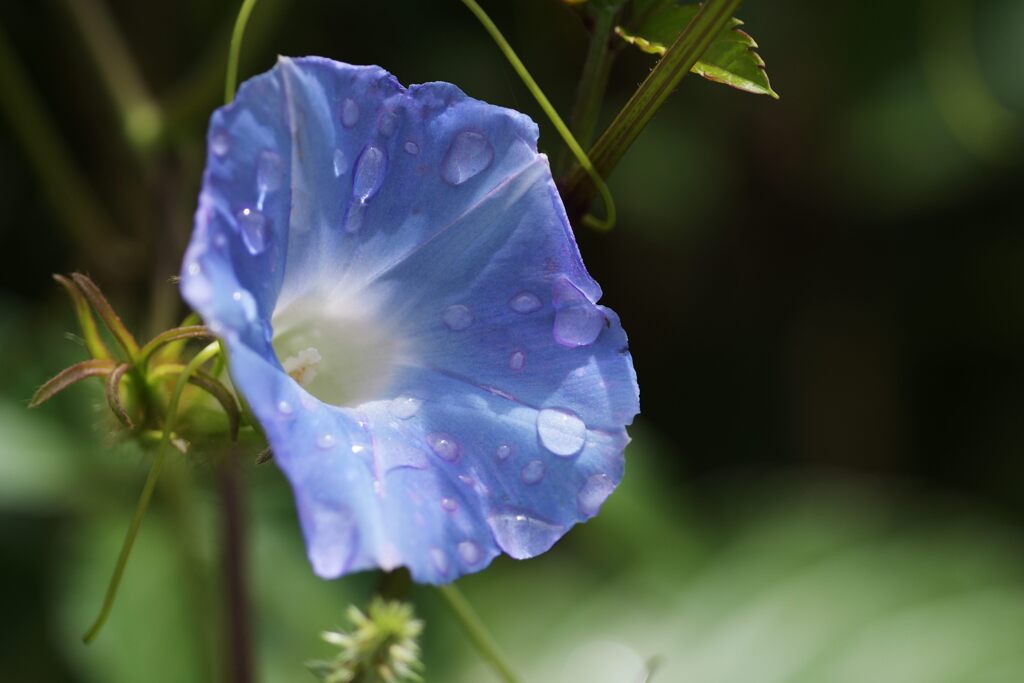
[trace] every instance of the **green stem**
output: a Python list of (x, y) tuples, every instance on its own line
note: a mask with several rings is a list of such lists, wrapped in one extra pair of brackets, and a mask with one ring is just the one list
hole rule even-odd
[(552, 123), (592, 182), (597, 191), (601, 195), (607, 214), (604, 221), (590, 214), (583, 216), (583, 223), (589, 227), (604, 231), (613, 229), (616, 219), (616, 209), (609, 189), (569, 129), (495, 24), (488, 16), (475, 0), (462, 0), (463, 4), (474, 14), (492, 38)]
[(100, 0), (66, 0), (66, 4), (88, 50), (94, 60), (107, 91), (119, 110), (127, 139), (138, 149), (144, 150), (150, 147), (161, 135), (163, 119), (160, 107), (150, 94), (110, 13)]
[(83, 637), (84, 643), (90, 643), (96, 636), (108, 618), (113, 604), (136, 537), (153, 495), (165, 458), (177, 417), (180, 398), (189, 377), (201, 366), (220, 352), (219, 342), (215, 341), (203, 349), (188, 363), (176, 382), (171, 398), (161, 440), (139, 499), (99, 613), (96, 619)]
[[(590, 158), (597, 173), (607, 177), (643, 129), (735, 13), (742, 0), (707, 0), (608, 127), (590, 151)], [(573, 172), (563, 186), (563, 193), (570, 208), (570, 214), (584, 210), (589, 205), (592, 195), (585, 181), (592, 171), (584, 167)]]
[(519, 679), (512, 670), (494, 638), (488, 631), (468, 601), (454, 583), (438, 587), (439, 592), (444, 600), (445, 604), (449, 608), (479, 652), (505, 683), (519, 683)]
[(29, 165), (37, 178), (39, 188), (48, 197), (50, 206), (78, 251), (106, 272), (116, 271), (122, 274), (133, 262), (117, 240), (112, 221), (95, 199), (83, 176), (75, 166), (69, 153), (60, 143), (56, 127), (46, 111), (28, 76), (24, 71), (4, 31), (0, 28), (0, 104), (16, 137), (22, 146)]
[[(601, 5), (595, 6), (589, 11), (592, 21), (592, 25), (588, 49), (581, 75), (572, 112), (570, 116), (570, 128), (581, 146), (588, 146), (592, 143), (597, 127), (611, 66), (611, 56), (609, 45), (617, 14), (616, 9)], [(560, 174), (565, 170), (569, 161), (563, 153), (558, 166)]]
[(237, 88), (239, 59), (242, 41), (249, 18), (258, 0), (243, 0), (232, 34), (229, 51), (225, 85), (224, 101), (226, 105), (232, 101)]

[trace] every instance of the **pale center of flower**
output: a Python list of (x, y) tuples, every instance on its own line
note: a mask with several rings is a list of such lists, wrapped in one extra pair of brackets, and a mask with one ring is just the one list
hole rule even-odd
[(272, 318), (274, 333), (272, 344), (284, 370), (306, 390), (324, 402), (341, 406), (352, 406), (381, 397), (394, 375), (398, 362), (405, 354), (398, 333), (377, 321), (372, 309), (336, 292), (312, 292), (284, 304), (279, 305)]

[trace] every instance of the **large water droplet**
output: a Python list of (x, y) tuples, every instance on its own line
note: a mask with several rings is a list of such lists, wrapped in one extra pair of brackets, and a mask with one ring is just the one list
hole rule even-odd
[(414, 156), (419, 153), (419, 147), (416, 142), (411, 141), (407, 141), (404, 145), (404, 150), (409, 154)]
[(510, 445), (506, 443), (502, 443), (497, 447), (496, 452), (496, 457), (500, 460), (505, 460), (510, 457), (512, 453), (512, 449)]
[(537, 418), (537, 431), (542, 444), (554, 454), (565, 457), (569, 457), (579, 453), (585, 444), (586, 436), (586, 426), (580, 417), (575, 413), (566, 409), (546, 408), (539, 411)]
[(579, 511), (586, 516), (592, 516), (597, 513), (600, 507), (615, 488), (615, 484), (607, 474), (599, 473), (589, 477), (577, 493), (577, 503)]
[(460, 559), (467, 566), (472, 567), (478, 564), (483, 558), (483, 552), (480, 546), (472, 540), (466, 540), (459, 543), (457, 547), (457, 551)]
[(487, 521), (499, 546), (510, 556), (515, 559), (524, 559), (536, 556), (548, 550), (562, 535), (564, 528), (518, 512), (507, 512), (488, 516)]
[(605, 314), (567, 279), (562, 278), (554, 284), (552, 301), (556, 311), (553, 332), (554, 339), (563, 346), (576, 347), (588, 345), (594, 342), (600, 334), (605, 324)]
[(330, 433), (322, 433), (317, 437), (316, 442), (317, 447), (324, 450), (327, 450), (335, 447), (336, 443), (336, 439), (334, 435)]
[(438, 456), (444, 460), (451, 462), (457, 461), (461, 453), (461, 446), (451, 436), (441, 433), (432, 433), (427, 436), (427, 442), (432, 451)]
[(230, 151), (230, 137), (227, 131), (218, 128), (211, 133), (210, 140), (210, 148), (214, 155), (218, 157), (223, 157)]
[(386, 170), (387, 160), (386, 154), (383, 149), (370, 143), (364, 148), (356, 162), (354, 173), (352, 189), (352, 196), (363, 204), (373, 197), (380, 188), (383, 182)]
[(343, 125), (347, 128), (351, 128), (359, 121), (360, 112), (358, 104), (352, 98), (345, 98), (341, 106), (341, 118)]
[(524, 367), (526, 357), (524, 352), (520, 351), (515, 351), (510, 355), (508, 363), (510, 370), (519, 371)]
[(523, 291), (513, 297), (509, 302), (509, 306), (518, 313), (525, 314), (533, 312), (541, 308), (542, 304), (538, 296), (528, 291)]
[(389, 404), (389, 410), (391, 414), (400, 419), (408, 419), (414, 416), (419, 410), (422, 404), (422, 400), (412, 396), (406, 395), (402, 395), (392, 400)]
[(442, 498), (440, 502), (441, 507), (445, 510), (451, 512), (457, 511), (459, 506), (457, 502), (453, 499), (449, 498)]
[(466, 305), (456, 304), (446, 308), (442, 315), (442, 319), (444, 323), (449, 329), (457, 331), (468, 328), (473, 323), (473, 316), (471, 311)]
[(348, 161), (344, 152), (340, 149), (336, 149), (333, 156), (333, 170), (336, 177), (343, 175), (348, 169)]
[(291, 403), (285, 400), (278, 401), (277, 408), (279, 413), (285, 416), (289, 416), (294, 412), (294, 408)]
[(258, 158), (257, 167), (257, 189), (262, 194), (275, 191), (281, 187), (283, 183), (285, 172), (283, 159), (280, 155), (273, 151), (268, 150), (260, 153)]
[(520, 473), (520, 479), (525, 483), (529, 485), (535, 484), (539, 482), (543, 479), (545, 472), (545, 466), (542, 460), (530, 460), (522, 469)]
[(455, 137), (442, 162), (440, 171), (443, 179), (453, 185), (463, 184), (490, 166), (494, 157), (494, 151), (489, 141), (481, 134), (470, 131), (465, 131), (460, 133)]
[(244, 244), (251, 255), (258, 255), (266, 250), (268, 239), (268, 222), (265, 216), (258, 210), (246, 208), (236, 213), (236, 222)]

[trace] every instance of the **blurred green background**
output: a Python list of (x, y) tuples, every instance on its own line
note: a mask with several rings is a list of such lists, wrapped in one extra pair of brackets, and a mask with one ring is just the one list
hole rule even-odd
[[(640, 682), (649, 666), (655, 682), (997, 683), (1024, 680), (1024, 463), (1024, 236), (1019, 197), (1024, 184), (1024, 2), (1008, 0), (875, 3), (747, 2), (740, 11), (782, 99), (772, 102), (688, 76), (610, 179), (622, 216), (613, 234), (577, 233), (584, 259), (628, 330), (643, 395), (623, 485), (597, 519), (571, 532), (553, 551), (529, 563), (503, 559), (462, 584), (527, 681)], [(94, 276), (136, 331), (159, 329), (184, 314), (172, 283), (191, 226), (209, 112), (219, 104), (234, 0), (53, 0), (0, 3), (0, 72), (5, 123), (0, 132), (0, 417), (0, 681), (218, 681), (225, 642), (219, 607), (217, 502), (208, 465), (178, 461), (169, 467), (139, 540), (108, 628), (88, 649), (78, 639), (98, 607), (147, 466), (146, 455), (111, 438), (99, 384), (76, 387), (38, 411), (26, 411), (27, 400), (42, 381), (85, 354), (65, 333), (74, 329), (72, 312), (49, 274), (83, 269)], [(459, 2), (396, 0), (386, 3), (260, 0), (243, 53), (243, 77), (269, 68), (277, 54), (319, 54), (354, 63), (380, 63), (405, 83), (446, 79), (476, 97), (523, 110), (542, 123), (541, 145), (554, 157), (561, 143), (492, 43)], [(320, 582), (307, 567), (288, 488), (273, 466), (245, 470), (251, 520), (250, 563), (260, 681), (312, 681), (302, 662), (329, 652), (316, 634), (341, 624), (345, 605), (364, 602), (374, 576)], [(567, 114), (586, 48), (586, 32), (576, 13), (556, 0), (484, 3), (556, 106)], [(144, 152), (133, 147), (89, 46), (116, 57), (117, 30), (167, 128)], [(413, 594), (427, 625), (424, 643), (428, 681), (493, 680), (431, 591)], [(623, 103), (654, 62), (650, 56), (624, 48), (612, 72), (606, 119)], [(46, 118), (27, 110), (13, 71), (20, 71)], [(61, 158), (82, 177), (86, 200), (68, 189)]]

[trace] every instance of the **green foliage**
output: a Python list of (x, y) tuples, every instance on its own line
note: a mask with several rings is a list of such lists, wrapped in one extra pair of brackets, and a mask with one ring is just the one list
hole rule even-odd
[[(692, 68), (691, 72), (712, 81), (718, 82), (754, 94), (766, 94), (778, 100), (779, 95), (771, 88), (763, 60), (755, 50), (758, 46), (754, 39), (739, 28), (744, 23), (734, 17), (728, 26), (720, 32), (707, 50)], [(662, 55), (694, 17), (700, 6), (695, 4), (679, 5), (673, 0), (640, 0), (634, 4), (631, 19), (626, 25), (618, 26), (615, 31), (621, 38), (648, 53)]]

